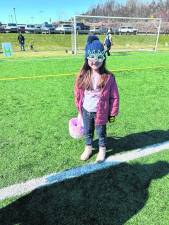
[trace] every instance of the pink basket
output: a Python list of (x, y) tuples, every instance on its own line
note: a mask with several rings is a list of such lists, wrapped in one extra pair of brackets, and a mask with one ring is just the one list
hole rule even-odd
[(83, 137), (84, 136), (84, 132), (83, 121), (80, 114), (79, 113), (78, 117), (70, 119), (69, 122), (69, 133), (72, 138), (78, 139)]

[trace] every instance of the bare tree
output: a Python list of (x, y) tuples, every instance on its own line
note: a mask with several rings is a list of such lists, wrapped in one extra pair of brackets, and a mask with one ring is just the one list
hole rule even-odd
[(153, 1), (148, 3), (146, 2), (142, 2), (138, 0), (127, 0), (126, 4), (119, 3), (114, 0), (107, 0), (106, 2), (98, 4), (94, 6), (84, 14), (92, 15), (111, 16), (121, 16), (125, 17), (129, 16), (140, 17), (162, 17), (164, 21), (169, 21), (169, 0), (157, 0), (159, 1), (151, 0)]

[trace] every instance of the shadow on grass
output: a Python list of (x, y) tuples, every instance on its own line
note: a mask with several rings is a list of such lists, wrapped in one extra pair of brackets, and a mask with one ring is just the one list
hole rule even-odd
[(5, 225), (13, 225), (17, 224), (22, 225), (123, 225), (141, 209), (143, 208), (149, 196), (148, 191), (149, 186), (152, 180), (161, 178), (169, 173), (169, 163), (164, 161), (160, 161), (153, 164), (129, 164), (125, 163), (102, 171), (97, 172), (77, 178), (68, 180), (57, 184), (53, 184), (36, 190), (29, 194), (19, 199), (0, 210), (0, 224)]
[[(167, 141), (169, 141), (169, 130), (165, 131), (161, 130), (152, 130), (147, 132), (137, 133), (131, 134), (124, 137), (107, 137), (107, 152), (106, 157), (107, 157), (114, 154), (127, 151), (145, 147), (149, 145), (151, 145), (164, 142)], [(95, 140), (93, 144), (94, 149), (98, 148), (98, 140)], [(94, 150), (93, 154), (97, 153), (97, 150)]]

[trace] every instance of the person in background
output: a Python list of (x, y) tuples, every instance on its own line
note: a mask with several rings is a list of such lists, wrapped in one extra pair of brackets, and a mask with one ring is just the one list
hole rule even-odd
[(18, 40), (21, 51), (25, 51), (25, 37), (20, 33), (18, 36)]
[(104, 40), (105, 52), (106, 52), (109, 57), (110, 55), (110, 51), (112, 44), (112, 38), (111, 33), (111, 29), (109, 29), (106, 35), (105, 42)]

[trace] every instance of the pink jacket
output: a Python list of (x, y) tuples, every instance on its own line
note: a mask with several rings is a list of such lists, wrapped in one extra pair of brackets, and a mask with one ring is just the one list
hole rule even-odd
[[(104, 87), (101, 91), (101, 95), (99, 101), (97, 105), (97, 109), (95, 121), (95, 125), (103, 125), (107, 123), (108, 121), (108, 117), (111, 116), (115, 116), (118, 114), (119, 108), (119, 97), (117, 85), (115, 79), (116, 78), (112, 75), (110, 73)], [(77, 83), (75, 83), (74, 93), (75, 95), (75, 104), (78, 110), (78, 112), (82, 113), (82, 109), (84, 96), (84, 90), (78, 88)]]

